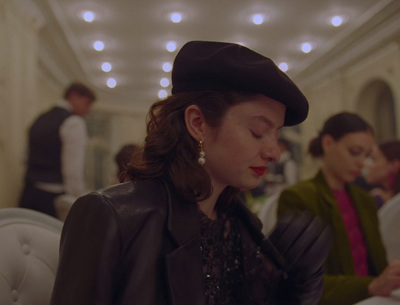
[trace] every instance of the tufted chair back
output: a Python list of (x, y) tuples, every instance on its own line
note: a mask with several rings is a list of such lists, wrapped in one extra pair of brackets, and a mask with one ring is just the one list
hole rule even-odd
[(378, 214), (380, 223), (380, 229), (383, 243), (386, 249), (388, 262), (398, 259), (400, 259), (400, 241), (399, 234), (400, 212), (400, 194), (398, 194), (389, 200), (378, 210)]
[(21, 208), (4, 208), (0, 210), (0, 305), (9, 305), (13, 304), (28, 305), (45, 305), (49, 304), (54, 283), (58, 260), (59, 243), (63, 223), (59, 220), (48, 215), (32, 210)]

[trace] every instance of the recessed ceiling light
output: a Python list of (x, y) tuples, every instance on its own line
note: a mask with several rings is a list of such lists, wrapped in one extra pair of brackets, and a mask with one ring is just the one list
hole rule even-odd
[(167, 41), (166, 48), (169, 52), (174, 52), (176, 50), (177, 46), (175, 41), (169, 41), (168, 43)]
[(107, 80), (107, 85), (109, 88), (113, 88), (115, 87), (117, 83), (115, 79), (114, 78), (110, 78), (108, 79)]
[(303, 44), (302, 42), (301, 49), (304, 53), (308, 53), (311, 52), (312, 48), (312, 47), (311, 43), (307, 42), (304, 42)]
[(172, 64), (168, 62), (167, 62), (163, 64), (162, 68), (164, 72), (170, 72), (172, 69)]
[(282, 62), (280, 63), (279, 63), (278, 67), (284, 72), (286, 72), (288, 69), (289, 68), (287, 63), (286, 62)]
[(94, 21), (96, 16), (94, 12), (90, 11), (83, 11), (82, 13), (82, 17), (85, 21), (90, 23)]
[(101, 41), (95, 41), (93, 45), (94, 49), (98, 51), (102, 51), (104, 48), (104, 43)]
[(167, 91), (163, 89), (161, 89), (160, 91), (159, 89), (158, 96), (160, 98), (166, 98), (168, 95)]
[(105, 72), (110, 72), (112, 69), (112, 65), (108, 62), (104, 62), (102, 65), (102, 70)]
[(174, 12), (170, 14), (170, 20), (174, 23), (180, 23), (182, 20), (182, 14), (178, 12)]
[(262, 14), (254, 14), (251, 19), (254, 24), (259, 25), (263, 23), (264, 21), (264, 15)]
[(331, 19), (331, 24), (336, 27), (338, 27), (343, 24), (344, 20), (342, 16), (336, 15), (338, 16), (333, 16)]
[(162, 78), (160, 81), (160, 85), (163, 87), (168, 87), (170, 83), (169, 79), (167, 78)]

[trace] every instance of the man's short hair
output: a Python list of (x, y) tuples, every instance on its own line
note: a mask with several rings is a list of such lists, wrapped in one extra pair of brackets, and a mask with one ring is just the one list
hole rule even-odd
[(96, 99), (96, 96), (94, 92), (84, 84), (77, 82), (73, 82), (75, 83), (71, 83), (65, 90), (64, 93), (64, 99), (68, 100), (67, 99), (69, 98), (70, 94), (74, 92), (82, 96), (84, 96), (88, 97), (93, 101), (97, 100)]

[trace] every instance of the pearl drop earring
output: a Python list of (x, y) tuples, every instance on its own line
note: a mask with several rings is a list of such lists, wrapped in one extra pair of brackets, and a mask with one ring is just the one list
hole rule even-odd
[(200, 139), (198, 143), (199, 150), (199, 154), (198, 163), (202, 166), (204, 165), (206, 161), (205, 158), (205, 153), (203, 149), (203, 141)]

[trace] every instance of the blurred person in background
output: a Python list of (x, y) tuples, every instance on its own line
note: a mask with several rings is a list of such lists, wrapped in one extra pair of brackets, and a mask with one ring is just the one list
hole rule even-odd
[(389, 296), (394, 289), (400, 287), (400, 261), (395, 261), (388, 265), (385, 250), (380, 233), (376, 207), (374, 199), (368, 192), (353, 183), (360, 175), (366, 159), (371, 153), (375, 140), (372, 127), (356, 114), (347, 112), (343, 112), (332, 116), (326, 120), (322, 130), (309, 144), (309, 153), (315, 158), (320, 158), (323, 164), (316, 176), (309, 180), (302, 181), (284, 190), (280, 196), (278, 206), (278, 218), (289, 210), (296, 210), (307, 211), (319, 216), (333, 227), (335, 238), (331, 252), (327, 260), (325, 268), (324, 289), (319, 305), (332, 304), (350, 305), (372, 296)]
[(115, 183), (124, 182), (121, 179), (123, 174), (129, 166), (134, 154), (138, 151), (139, 147), (137, 145), (133, 144), (124, 144), (120, 149), (115, 156), (114, 160), (116, 165), (117, 165), (117, 169), (116, 178), (114, 182)]
[(364, 176), (366, 182), (370, 185), (379, 185), (379, 187), (375, 187), (370, 190), (371, 195), (373, 195), (377, 201), (378, 209), (386, 202), (391, 199), (400, 192), (400, 140), (393, 140), (380, 143), (374, 147), (370, 160), (366, 166), (366, 172)]
[(258, 215), (263, 224), (263, 234), (267, 233), (274, 226), (276, 218), (276, 203), (280, 193), (285, 188), (298, 182), (298, 163), (293, 157), (290, 141), (282, 137), (278, 137), (278, 145), (281, 153), (280, 158), (277, 162), (271, 162), (260, 184), (256, 189), (248, 190), (242, 192), (242, 197), (252, 211)]
[(272, 162), (268, 169), (267, 174), (265, 179), (266, 183), (264, 187), (267, 194), (271, 195), (279, 192), (285, 188), (294, 184), (299, 181), (298, 165), (296, 161), (294, 160), (290, 146), (290, 141), (282, 137), (278, 139), (278, 143), (281, 153), (280, 159), (276, 162)]
[(373, 185), (380, 185), (374, 188), (370, 192), (376, 200), (379, 208), (378, 213), (383, 242), (385, 246), (388, 260), (392, 261), (400, 258), (400, 241), (399, 237), (400, 217), (400, 140), (393, 140), (380, 143), (374, 148), (370, 162), (367, 163), (365, 178), (367, 182)]
[(65, 195), (75, 199), (87, 192), (84, 175), (87, 135), (86, 124), (84, 119), (89, 113), (96, 96), (92, 90), (83, 84), (76, 82), (69, 85), (64, 91), (63, 98), (58, 104), (39, 116), (29, 128), (27, 167), (25, 178), (25, 185), (18, 206), (35, 210), (57, 217), (54, 201), (58, 196)]

